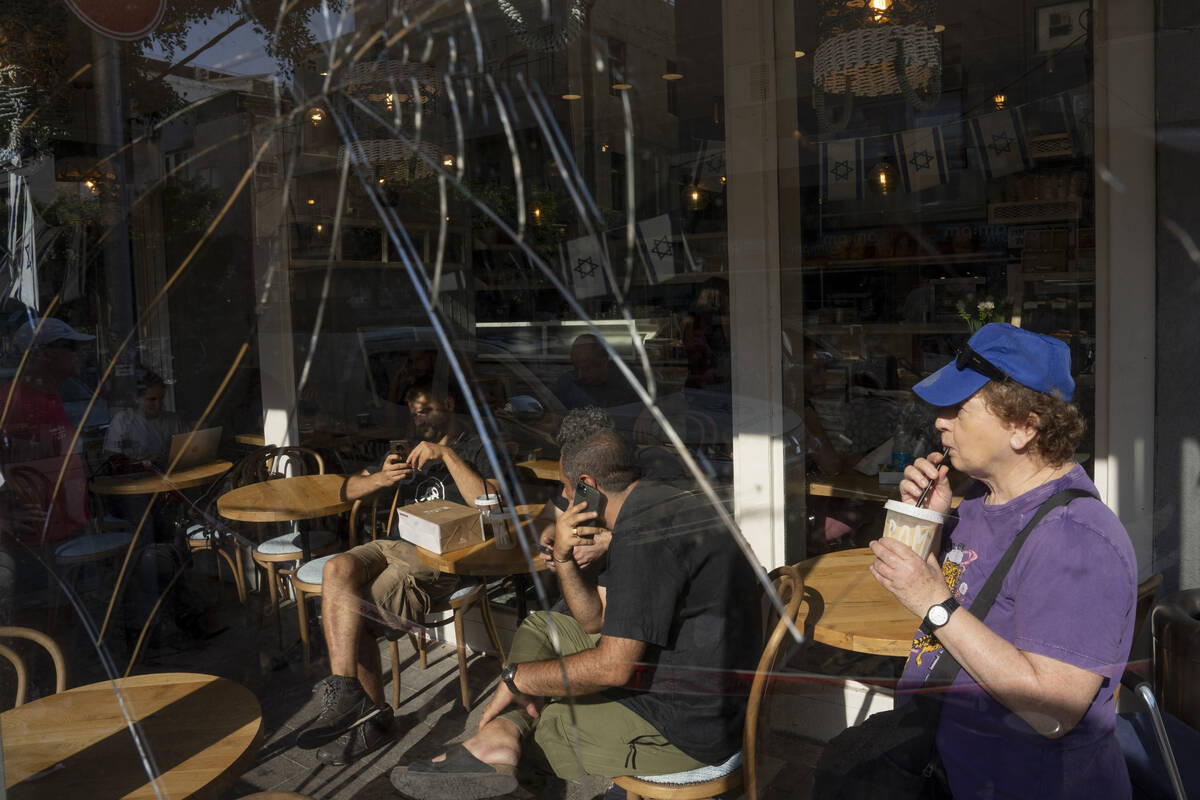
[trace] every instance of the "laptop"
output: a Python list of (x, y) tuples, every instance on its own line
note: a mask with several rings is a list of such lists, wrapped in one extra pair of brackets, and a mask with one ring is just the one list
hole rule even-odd
[(189, 433), (177, 434), (172, 437), (165, 467), (175, 463), (174, 471), (178, 472), (216, 460), (218, 447), (223, 427), (213, 427), (199, 430)]

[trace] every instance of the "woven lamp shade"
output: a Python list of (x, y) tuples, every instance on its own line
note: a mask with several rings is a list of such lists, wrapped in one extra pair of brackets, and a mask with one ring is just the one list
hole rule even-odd
[[(821, 0), (818, 42), (813, 65), (814, 99), (819, 116), (827, 126), (840, 129), (848, 123), (855, 98), (874, 98), (901, 95), (914, 107), (927, 110), (936, 105), (941, 93), (941, 40), (933, 30), (937, 0)], [(825, 95), (844, 97), (845, 112), (839, 125), (831, 123), (825, 113)]]
[(919, 25), (883, 26), (847, 32), (830, 39), (818, 47), (814, 59), (814, 80), (826, 93), (837, 94), (848, 92), (860, 97), (876, 97), (903, 94), (899, 70), (909, 86), (925, 91), (930, 90), (941, 73), (941, 49), (939, 40), (931, 30)]

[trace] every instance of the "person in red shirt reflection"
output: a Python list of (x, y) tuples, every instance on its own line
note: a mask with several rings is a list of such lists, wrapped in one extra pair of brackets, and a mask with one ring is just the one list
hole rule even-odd
[[(6, 481), (19, 483), (29, 500), (40, 506), (38, 524), (13, 531), (16, 538), (27, 543), (62, 541), (85, 526), (89, 518), (85, 474), (79, 441), (72, 443), (75, 431), (65, 410), (60, 392), (60, 385), (76, 372), (78, 347), (96, 337), (78, 332), (61, 320), (54, 318), (34, 318), (23, 324), (14, 335), (12, 344), (15, 351), (27, 355), (16, 379), (0, 387), (0, 434), (4, 456), (2, 467)], [(66, 467), (58, 492), (53, 493), (65, 461)]]

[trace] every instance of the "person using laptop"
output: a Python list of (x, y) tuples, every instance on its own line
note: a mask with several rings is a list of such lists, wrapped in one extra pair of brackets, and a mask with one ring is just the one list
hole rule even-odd
[(187, 430), (177, 413), (164, 409), (165, 384), (162, 378), (150, 370), (139, 369), (137, 376), (137, 407), (120, 409), (113, 415), (103, 446), (106, 459), (114, 472), (128, 472), (159, 465), (163, 466), (173, 437)]

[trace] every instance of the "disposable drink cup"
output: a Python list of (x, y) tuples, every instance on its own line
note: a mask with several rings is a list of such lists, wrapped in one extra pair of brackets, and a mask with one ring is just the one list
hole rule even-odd
[(886, 513), (883, 536), (903, 542), (923, 559), (927, 557), (946, 517), (939, 512), (893, 500), (885, 502)]

